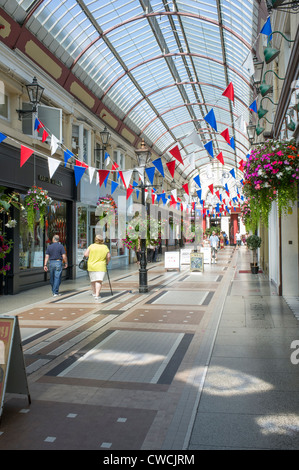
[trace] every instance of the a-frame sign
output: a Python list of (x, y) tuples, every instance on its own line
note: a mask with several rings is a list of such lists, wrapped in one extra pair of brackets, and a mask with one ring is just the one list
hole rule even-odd
[(5, 393), (26, 394), (30, 405), (31, 402), (28, 385), (25, 365), (21, 341), (20, 329), (17, 316), (12, 316), (0, 315), (0, 421), (2, 414)]

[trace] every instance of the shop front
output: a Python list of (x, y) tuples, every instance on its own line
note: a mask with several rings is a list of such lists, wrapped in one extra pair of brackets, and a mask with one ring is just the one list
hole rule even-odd
[[(12, 240), (12, 249), (7, 257), (10, 267), (3, 279), (1, 294), (14, 294), (26, 289), (49, 283), (49, 274), (44, 272), (43, 265), (46, 249), (54, 235), (58, 235), (67, 252), (69, 267), (63, 273), (63, 279), (75, 277), (75, 260), (74, 255), (75, 241), (73, 236), (75, 225), (75, 202), (77, 198), (77, 190), (74, 180), (73, 172), (61, 165), (50, 180), (47, 159), (32, 154), (32, 157), (20, 168), (20, 150), (1, 144), (0, 159), (1, 166), (0, 185), (6, 188), (7, 193), (14, 191), (20, 193), (21, 211), (13, 207), (11, 216), (16, 222), (16, 226), (11, 228), (5, 228), (5, 235), (7, 239)], [(26, 199), (29, 190), (33, 185), (46, 191), (51, 201), (46, 207), (44, 221), (40, 220), (38, 211), (34, 218), (33, 222), (29, 223), (30, 216)], [(2, 231), (4, 225), (2, 220)]]

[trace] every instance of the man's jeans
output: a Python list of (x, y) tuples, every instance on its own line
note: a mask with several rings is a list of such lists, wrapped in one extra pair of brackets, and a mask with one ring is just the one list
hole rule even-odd
[(50, 278), (50, 282), (52, 289), (52, 291), (53, 295), (59, 293), (59, 289), (61, 281), (62, 273), (62, 261), (58, 260), (50, 260), (49, 264)]

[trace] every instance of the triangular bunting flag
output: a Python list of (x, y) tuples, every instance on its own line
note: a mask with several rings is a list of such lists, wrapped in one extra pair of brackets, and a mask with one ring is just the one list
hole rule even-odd
[(173, 189), (172, 191), (171, 189), (171, 193), (175, 200), (177, 200), (177, 189)]
[(107, 187), (108, 180), (109, 176), (109, 173), (108, 173), (104, 181), (104, 186)]
[(220, 164), (221, 162), (224, 166), (224, 161), (222, 152), (220, 152), (217, 156), (216, 158), (220, 161)]
[(211, 141), (204, 145), (205, 148), (212, 157), (214, 158), (213, 151), (213, 142)]
[(200, 188), (201, 188), (200, 176), (198, 174), (197, 176), (193, 178), (193, 179)]
[(140, 178), (144, 184), (144, 167), (138, 167), (134, 169), (137, 171), (138, 171)]
[(111, 170), (117, 170), (118, 167), (119, 169), (119, 165), (115, 162), (113, 162)]
[(208, 188), (209, 188), (211, 193), (213, 194), (213, 184), (209, 185)]
[(113, 193), (119, 185), (119, 183), (112, 181), (111, 182), (111, 196)]
[(48, 164), (49, 172), (49, 176), (51, 179), (53, 175), (58, 167), (60, 163), (60, 160), (55, 159), (50, 157), (48, 157)]
[(152, 163), (164, 178), (164, 171), (161, 158), (159, 158), (153, 161), (152, 162)]
[(216, 192), (215, 190), (215, 193), (220, 200), (220, 193), (218, 189)]
[(254, 74), (255, 71), (254, 66), (252, 55), (252, 54), (253, 53), (249, 52), (245, 60), (242, 65), (247, 71), (249, 73), (250, 77)]
[[(263, 26), (260, 32), (260, 34), (263, 34), (268, 36), (272, 34), (272, 28), (271, 24), (270, 15), (267, 19), (267, 20)], [(269, 38), (270, 40), (272, 39), (270, 38)]]
[(20, 164), (20, 167), (22, 167), (26, 161), (27, 161), (32, 154), (33, 154), (34, 150), (33, 150), (22, 145), (21, 146)]
[(75, 180), (76, 186), (77, 186), (81, 179), (83, 175), (86, 170), (86, 168), (81, 166), (76, 166), (75, 164), (74, 168)]
[(230, 173), (235, 179), (235, 173), (234, 169), (231, 169), (230, 172)]
[(188, 196), (189, 194), (189, 188), (188, 183), (186, 183), (183, 185), (182, 186)]
[(155, 167), (148, 167), (150, 168), (146, 168), (145, 171), (151, 184), (153, 184), (154, 177), (155, 171)]
[(223, 137), (224, 137), (224, 138), (229, 145), (230, 145), (230, 140), (228, 128), (226, 129), (223, 131), (222, 131), (220, 135)]
[(45, 142), (48, 136), (49, 136), (48, 132), (44, 129), (43, 131), (42, 138), (42, 142)]
[(123, 178), (125, 182), (125, 187), (128, 189), (130, 186), (130, 182), (133, 170), (126, 170), (128, 171), (123, 171)]
[(75, 161), (75, 165), (77, 166), (81, 166), (87, 168), (88, 168), (88, 165), (86, 163), (82, 162), (81, 161), (76, 159)]
[(43, 127), (42, 123), (38, 120), (38, 118), (35, 119), (34, 130), (40, 131), (38, 130)]
[(212, 108), (204, 118), (209, 125), (217, 132), (217, 127), (216, 120), (213, 108)]
[(231, 81), (225, 90), (222, 94), (224, 96), (228, 98), (229, 99), (234, 102), (234, 90), (232, 82)]
[(108, 170), (98, 170), (99, 178), (99, 183), (100, 187), (101, 187), (107, 176), (108, 174), (109, 176), (110, 171)]
[(96, 169), (93, 167), (89, 167), (88, 169), (89, 173), (89, 177), (90, 183), (91, 184), (93, 179), (94, 173)]
[(51, 138), (51, 145), (50, 143), (51, 149), (51, 155), (53, 155), (56, 151), (58, 147), (59, 141), (52, 133)]
[(200, 189), (201, 190), (196, 190), (196, 192), (198, 196), (198, 197), (201, 201), (202, 194), (202, 190)]
[(134, 189), (132, 186), (131, 184), (129, 188), (127, 188), (127, 192), (126, 199), (128, 199), (132, 193)]
[(173, 160), (166, 163), (166, 164), (170, 174), (171, 174), (172, 178), (174, 178), (175, 166), (175, 160)]
[(175, 158), (181, 163), (184, 165), (181, 155), (178, 145), (176, 146), (172, 149), (169, 151), (171, 155)]
[(7, 136), (0, 132), (0, 143), (4, 140), (5, 140), (6, 137), (7, 139)]
[(203, 144), (196, 130), (194, 129), (186, 138), (193, 143), (193, 144), (199, 146), (197, 147), (203, 148)]
[(257, 112), (257, 104), (255, 99), (253, 102), (249, 107), (249, 109), (255, 112), (256, 114)]
[(123, 173), (120, 169), (118, 172), (118, 177), (120, 177), (122, 181), (124, 186), (126, 187), (126, 185), (123, 175)]
[(234, 137), (231, 137), (230, 142), (230, 146), (233, 148), (231, 149), (235, 149), (235, 144)]
[(72, 157), (74, 157), (74, 154), (69, 150), (65, 150), (64, 153), (64, 162), (66, 167), (66, 165), (68, 160)]

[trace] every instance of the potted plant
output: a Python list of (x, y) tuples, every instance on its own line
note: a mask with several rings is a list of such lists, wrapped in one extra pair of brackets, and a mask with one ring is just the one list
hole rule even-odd
[(252, 274), (256, 274), (258, 273), (259, 267), (257, 261), (257, 250), (261, 245), (261, 237), (260, 237), (257, 235), (251, 235), (246, 239), (247, 246), (253, 253), (253, 262), (251, 266), (251, 270)]

